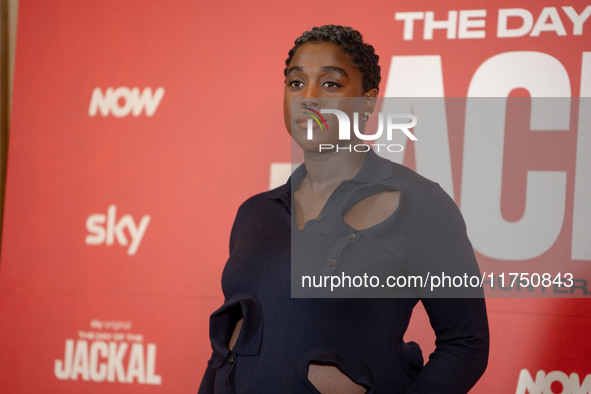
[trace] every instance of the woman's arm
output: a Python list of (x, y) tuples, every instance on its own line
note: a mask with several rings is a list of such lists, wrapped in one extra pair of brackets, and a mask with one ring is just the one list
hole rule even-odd
[(467, 393), (483, 374), (487, 366), (489, 351), (489, 333), (485, 302), (484, 298), (454, 299), (427, 298), (422, 300), (436, 335), (436, 349), (429, 357), (428, 361), (417, 377), (408, 388), (406, 393)]
[[(467, 393), (485, 371), (488, 362), (489, 348), (489, 329), (483, 289), (479, 287), (455, 287), (449, 282), (434, 288), (421, 288), (416, 291), (425, 307), (432, 327), (436, 335), (436, 348), (416, 379), (408, 389), (408, 393)], [(421, 202), (416, 219), (417, 226), (413, 226), (412, 243), (407, 257), (412, 266), (411, 271), (424, 277), (430, 276), (447, 277), (480, 277), (480, 272), (472, 246), (468, 238), (465, 223), (455, 203), (438, 185), (428, 191)]]
[(212, 356), (208, 362), (206, 369), (198, 390), (198, 394), (210, 394), (214, 393), (215, 380), (217, 368), (212, 368), (213, 353)]

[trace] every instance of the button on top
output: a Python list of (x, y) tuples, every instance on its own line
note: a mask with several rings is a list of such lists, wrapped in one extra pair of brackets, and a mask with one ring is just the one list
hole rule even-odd
[(335, 259), (331, 258), (328, 261), (328, 265), (332, 267), (334, 267), (336, 265), (337, 261)]
[(353, 232), (354, 233), (349, 233), (348, 235), (348, 239), (351, 240), (353, 240), (357, 238), (357, 234)]
[(323, 215), (319, 214), (321, 215), (319, 215), (315, 218), (315, 222), (316, 220), (317, 222), (322, 220), (323, 219)]
[(228, 364), (231, 365), (233, 364), (235, 360), (233, 356), (231, 355), (228, 360)]

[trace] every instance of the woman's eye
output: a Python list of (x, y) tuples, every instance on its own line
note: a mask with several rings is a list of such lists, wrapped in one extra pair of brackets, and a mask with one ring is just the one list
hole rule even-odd
[(294, 80), (289, 82), (289, 86), (297, 88), (299, 88), (303, 87), (303, 82), (296, 80)]
[(336, 82), (330, 81), (326, 81), (328, 82), (323, 83), (323, 86), (329, 88), (333, 88), (342, 87), (342, 85)]

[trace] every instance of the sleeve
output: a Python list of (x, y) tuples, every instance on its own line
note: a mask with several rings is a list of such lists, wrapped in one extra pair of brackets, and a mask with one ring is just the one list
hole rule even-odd
[(198, 394), (210, 394), (214, 393), (215, 380), (216, 374), (216, 368), (212, 367), (212, 362), (214, 357), (212, 353), (212, 356), (208, 362), (206, 369), (198, 390)]
[(469, 299), (444, 299), (431, 298), (422, 300), (436, 335), (436, 350), (429, 356), (429, 360), (409, 387), (405, 393), (440, 393), (444, 394), (461, 393), (467, 393), (483, 374), (487, 366), (489, 350), (489, 334), (485, 303), (484, 299), (473, 298)]
[[(208, 362), (198, 390), (198, 394), (210, 394), (214, 393), (215, 387), (215, 380), (217, 372), (217, 368), (213, 366), (213, 362), (215, 357), (215, 351), (213, 351), (210, 359)], [(237, 241), (238, 224), (237, 226), (239, 216), (242, 209), (242, 204), (239, 208), (231, 230), (230, 236), (229, 249), (229, 253), (232, 253)]]
[(429, 317), (430, 323), (436, 335), (436, 348), (417, 377), (408, 388), (407, 393), (467, 393), (483, 374), (488, 363), (489, 345), (489, 329), (485, 302), (482, 288), (478, 286), (454, 286), (454, 277), (457, 284), (469, 282), (470, 276), (480, 278), (480, 273), (471, 243), (468, 238), (464, 221), (457, 207), (451, 198), (437, 185), (431, 189), (429, 195), (419, 207), (417, 225), (412, 227), (412, 240), (408, 260), (412, 265), (411, 271), (424, 277), (450, 278), (448, 282), (441, 282), (438, 287), (428, 286), (417, 291)]

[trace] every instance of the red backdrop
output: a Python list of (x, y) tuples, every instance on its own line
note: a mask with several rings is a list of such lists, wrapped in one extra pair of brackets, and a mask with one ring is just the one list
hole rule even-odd
[[(209, 356), (208, 315), (221, 304), (220, 276), (227, 255), (229, 232), (238, 205), (246, 198), (269, 187), (271, 163), (290, 163), (290, 141), (283, 125), (282, 102), (284, 61), (295, 37), (312, 26), (331, 23), (350, 25), (360, 30), (381, 56), (383, 96), (502, 96), (517, 88), (548, 95), (591, 96), (591, 6), (579, 0), (546, 7), (533, 0), (464, 3), (460, 1), (371, 2), (287, 2), (103, 1), (99, 2), (20, 0), (17, 51), (0, 276), (0, 377), (3, 392), (18, 393), (140, 392), (195, 393)], [(473, 391), (478, 393), (515, 392), (591, 392), (591, 343), (586, 332), (591, 324), (590, 285), (579, 283), (578, 299), (488, 299), (492, 349), (488, 370)], [(527, 260), (534, 264), (552, 261), (558, 266), (591, 264), (589, 209), (591, 167), (584, 147), (591, 147), (589, 129), (576, 128), (580, 108), (574, 106), (570, 130), (505, 136), (500, 209), (508, 222), (517, 222), (527, 207), (527, 171), (553, 171), (565, 174), (563, 220), (557, 236), (546, 251)], [(451, 183), (448, 188), (462, 209), (462, 160), (466, 158), (462, 130), (449, 132)], [(406, 338), (419, 341), (427, 352), (435, 347), (425, 312), (417, 309)], [(403, 161), (420, 172), (435, 167), (417, 151), (409, 153)], [(480, 252), (478, 242), (473, 242), (481, 264), (503, 263), (503, 259)], [(506, 56), (508, 68), (493, 62), (496, 56)], [(424, 22), (430, 18), (448, 24)]]

